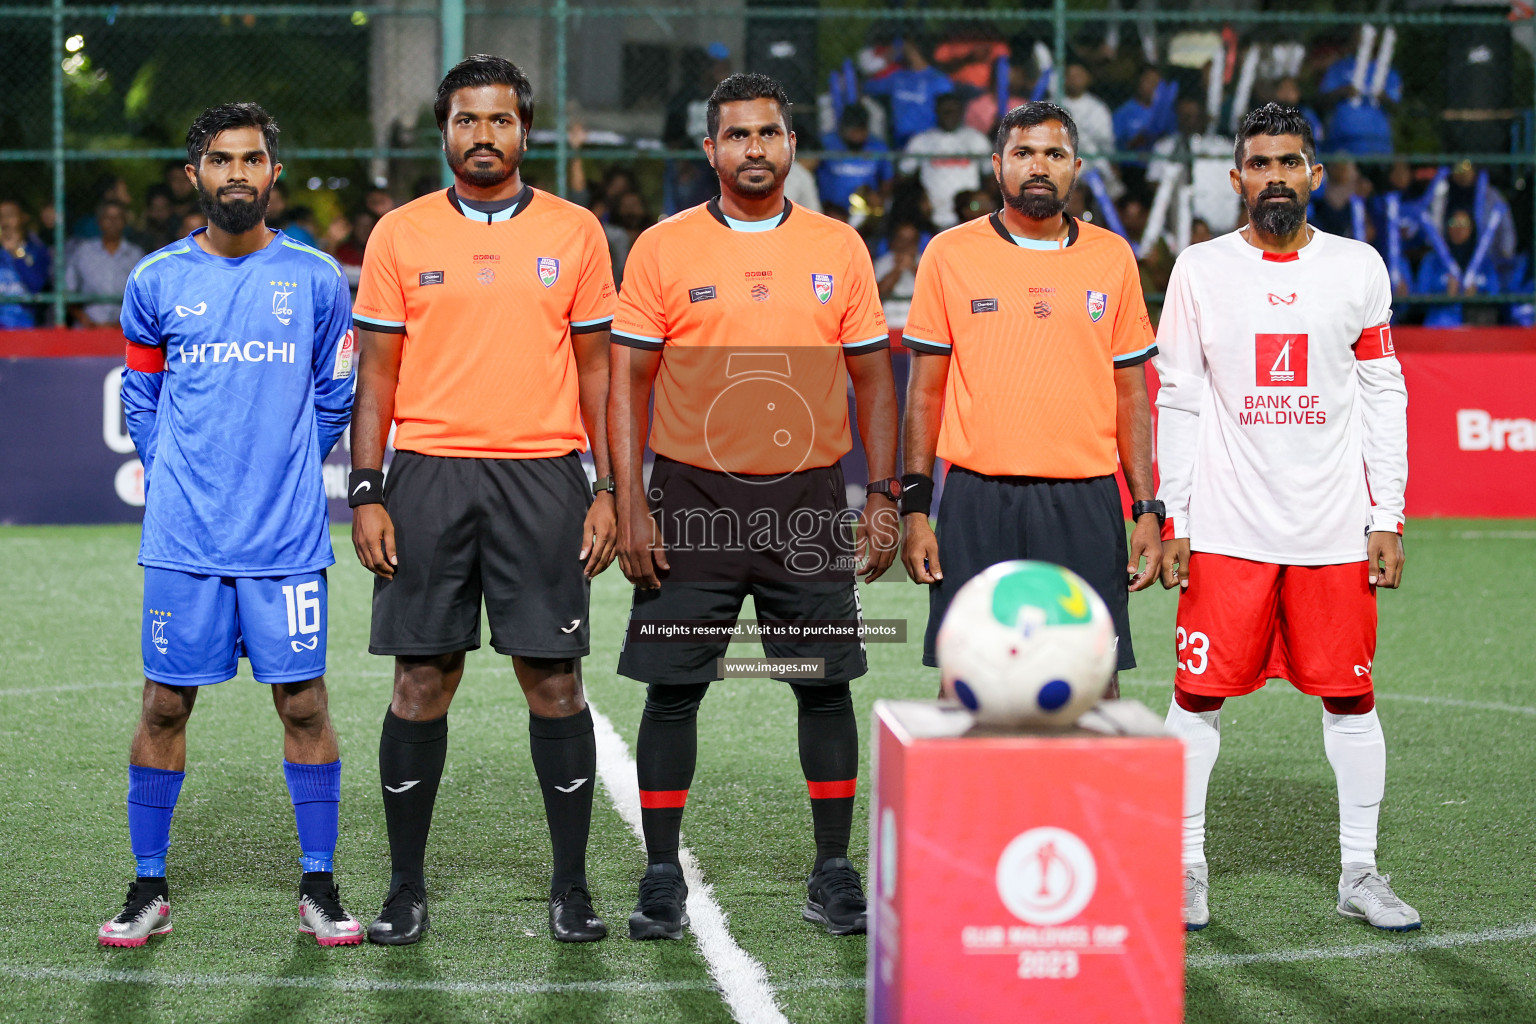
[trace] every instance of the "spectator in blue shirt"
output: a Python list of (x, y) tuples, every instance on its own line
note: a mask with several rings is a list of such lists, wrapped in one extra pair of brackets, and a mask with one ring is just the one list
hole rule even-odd
[[(1451, 256), (1457, 264), (1457, 268), (1450, 268), (1434, 249), (1425, 256), (1415, 282), (1415, 292), (1422, 294), (1439, 294), (1451, 296), (1500, 293), (1500, 286), (1490, 260), (1485, 259), (1470, 281), (1459, 279), (1466, 274), (1477, 248), (1474, 218), (1469, 210), (1457, 209), (1446, 220), (1445, 240)], [(1458, 326), (1468, 322), (1492, 323), (1497, 321), (1497, 308), (1492, 306), (1472, 307), (1464, 317), (1462, 304), (1430, 306), (1424, 320), (1425, 326), (1439, 327)]]
[[(18, 201), (3, 198), (0, 202), (0, 296), (8, 298), (24, 298), (46, 290), (51, 268), (51, 257), (48, 248), (33, 234), (29, 233), (27, 216)], [(0, 303), (0, 329), (29, 328), (36, 326), (36, 312), (33, 306), (14, 302)]]
[[(1358, 55), (1352, 54), (1336, 61), (1325, 71), (1317, 90), (1323, 98), (1336, 104), (1329, 119), (1327, 151), (1357, 154), (1385, 154), (1393, 151), (1390, 109), (1401, 102), (1403, 93), (1402, 79), (1396, 71), (1389, 68), (1381, 95), (1375, 99), (1358, 94), (1353, 83)], [(1377, 72), (1377, 62), (1373, 61), (1367, 69), (1364, 80), (1368, 89)]]
[(1153, 123), (1157, 113), (1154, 102), (1163, 77), (1155, 67), (1147, 66), (1138, 75), (1137, 94), (1120, 106), (1114, 113), (1113, 121), (1117, 147), (1122, 150), (1149, 150), (1161, 136), (1160, 126)]
[(904, 66), (889, 75), (865, 83), (865, 93), (888, 98), (891, 106), (893, 146), (895, 150), (902, 150), (911, 137), (936, 125), (935, 99), (939, 95), (954, 92), (954, 82), (930, 64), (927, 44), (909, 38), (901, 44), (901, 59)]
[[(851, 195), (866, 188), (872, 193), (884, 192), (894, 175), (888, 158), (873, 157), (869, 158), (828, 158), (823, 160), (816, 171), (819, 196), (822, 202), (848, 208)], [(822, 149), (831, 151), (867, 152), (871, 154), (884, 154), (889, 152), (884, 143), (870, 136), (868, 110), (860, 103), (852, 103), (845, 108), (839, 120), (838, 131), (823, 136)]]

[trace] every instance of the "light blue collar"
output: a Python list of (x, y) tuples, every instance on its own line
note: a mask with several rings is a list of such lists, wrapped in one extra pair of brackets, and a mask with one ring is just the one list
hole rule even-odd
[(774, 217), (759, 221), (745, 221), (732, 218), (722, 213), (728, 227), (735, 231), (746, 232), (764, 232), (774, 229), (781, 221), (783, 217)]
[(1050, 240), (1034, 239), (1010, 233), (1010, 236), (1017, 245), (1026, 249), (1045, 251), (1057, 251), (1066, 248), (1066, 239)]

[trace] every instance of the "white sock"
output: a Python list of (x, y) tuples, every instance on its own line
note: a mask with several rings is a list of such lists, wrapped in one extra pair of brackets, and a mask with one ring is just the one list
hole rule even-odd
[(1195, 713), (1181, 707), (1175, 700), (1170, 706), (1165, 722), (1168, 732), (1183, 741), (1185, 753), (1185, 771), (1182, 863), (1186, 866), (1205, 863), (1204, 846), (1207, 790), (1210, 778), (1219, 753), (1220, 741), (1219, 711)]
[(1324, 711), (1323, 718), (1325, 751), (1336, 776), (1340, 813), (1340, 838), (1341, 862), (1345, 864), (1368, 864), (1374, 871), (1380, 805), (1384, 793), (1386, 760), (1384, 735), (1375, 708), (1362, 715), (1337, 715)]

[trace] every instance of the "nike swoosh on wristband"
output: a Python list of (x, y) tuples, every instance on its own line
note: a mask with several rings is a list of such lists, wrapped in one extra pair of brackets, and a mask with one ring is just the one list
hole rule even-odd
[(410, 780), (397, 787), (388, 786), (387, 783), (384, 787), (388, 792), (395, 793), (402, 793), (418, 785), (420, 780)]
[(569, 634), (579, 627), (581, 620), (582, 619), (579, 618), (573, 619), (569, 627), (562, 627), (560, 632)]
[(371, 488), (371, 481), (364, 480), (351, 492), (354, 496), (361, 491)]
[(575, 780), (568, 786), (554, 786), (560, 792), (569, 794), (574, 792), (587, 782), (588, 778), (580, 778)]

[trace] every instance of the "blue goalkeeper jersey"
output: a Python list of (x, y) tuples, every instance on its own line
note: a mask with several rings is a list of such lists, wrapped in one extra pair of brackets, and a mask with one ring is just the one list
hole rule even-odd
[(143, 565), (209, 575), (252, 577), (310, 573), (333, 563), (321, 465), (351, 416), (354, 350), (348, 281), (332, 258), (277, 231), (266, 248), (234, 260), (208, 254), (198, 244), (199, 231), (144, 258), (133, 270), (124, 295), (121, 322), (128, 344), (122, 392), (129, 430), (144, 466), (146, 502), (139, 561)]

